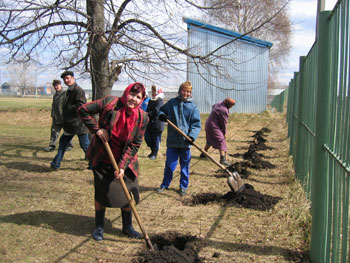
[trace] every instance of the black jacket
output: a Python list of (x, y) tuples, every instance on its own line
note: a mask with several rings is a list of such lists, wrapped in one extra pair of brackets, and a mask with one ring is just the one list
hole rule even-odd
[(52, 103), (51, 112), (51, 116), (55, 124), (63, 124), (64, 120), (63, 115), (63, 105), (65, 101), (66, 92), (62, 89), (54, 94)]
[(79, 107), (87, 102), (86, 99), (84, 90), (79, 86), (75, 83), (71, 86), (70, 86), (66, 92), (66, 96), (64, 105), (63, 110), (64, 123), (63, 127), (64, 131), (70, 134), (85, 134), (89, 132), (86, 127), (81, 120), (77, 113)]
[(157, 100), (151, 100), (148, 102), (147, 111), (150, 119), (147, 128), (147, 130), (152, 131), (163, 131), (164, 129), (164, 122), (163, 122), (158, 119), (158, 115), (160, 107), (163, 106), (164, 102), (162, 98), (157, 98)]

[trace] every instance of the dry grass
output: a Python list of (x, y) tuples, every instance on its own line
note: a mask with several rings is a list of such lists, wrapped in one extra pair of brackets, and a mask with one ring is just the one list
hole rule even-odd
[[(165, 148), (166, 133), (164, 133), (159, 158), (152, 162), (146, 158), (149, 151), (144, 143), (139, 152), (141, 172), (140, 179), (141, 201), (137, 208), (149, 237), (169, 230), (201, 237), (205, 240), (199, 254), (207, 262), (307, 262), (305, 257), (309, 243), (308, 236), (310, 224), (309, 205), (299, 184), (293, 178), (292, 161), (288, 155), (289, 147), (287, 136), (287, 128), (283, 115), (265, 112), (261, 114), (243, 114), (230, 116), (227, 138), (230, 153), (244, 153), (254, 132), (266, 126), (272, 131), (266, 134), (267, 144), (275, 149), (262, 152), (267, 160), (276, 165), (275, 169), (258, 170), (250, 169), (252, 174), (245, 181), (261, 193), (282, 198), (272, 210), (260, 211), (216, 204), (189, 206), (184, 205), (183, 201), (198, 193), (215, 193), (224, 194), (230, 190), (224, 178), (217, 178), (213, 176), (219, 168), (208, 160), (198, 158), (200, 152), (196, 149), (192, 150), (191, 174), (188, 195), (183, 198), (178, 194), (179, 169), (176, 172), (170, 189), (161, 194), (154, 191), (162, 181), (165, 158)], [(91, 231), (94, 225), (93, 190), (93, 177), (91, 171), (86, 169), (87, 163), (75, 137), (73, 151), (67, 153), (59, 171), (50, 171), (49, 164), (56, 152), (47, 153), (42, 150), (48, 144), (49, 138), (50, 115), (49, 110), (31, 110), (11, 112), (4, 111), (0, 112), (0, 175), (1, 184), (0, 199), (1, 204), (0, 219), (0, 262), (130, 262), (138, 257), (140, 251), (146, 249), (144, 241), (136, 241), (124, 237), (121, 232), (121, 221), (119, 209), (109, 209), (106, 214), (105, 241), (96, 242), (91, 239)], [(205, 146), (205, 134), (203, 130), (196, 144)], [(213, 150), (209, 153), (218, 159), (218, 152)], [(229, 157), (229, 161), (234, 162), (243, 160)], [(202, 115), (203, 124), (207, 116)], [(135, 220), (135, 228), (139, 228)]]

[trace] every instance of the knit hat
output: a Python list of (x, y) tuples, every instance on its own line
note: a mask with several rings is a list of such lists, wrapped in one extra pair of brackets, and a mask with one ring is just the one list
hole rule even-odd
[(53, 86), (61, 84), (61, 81), (59, 80), (55, 80), (57, 79), (53, 80), (52, 84)]
[(235, 100), (231, 98), (226, 98), (224, 101), (225, 106), (228, 108), (230, 108), (234, 106), (235, 104)]
[(66, 71), (62, 73), (61, 76), (62, 80), (65, 76), (71, 75), (70, 76), (74, 77), (74, 73), (71, 71)]

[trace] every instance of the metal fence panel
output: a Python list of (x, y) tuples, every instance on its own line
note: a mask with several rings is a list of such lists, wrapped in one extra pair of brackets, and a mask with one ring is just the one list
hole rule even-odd
[(294, 74), (288, 88), (287, 114), (288, 132), (291, 142), (290, 146), (295, 166), (296, 174), (303, 184), (311, 199), (312, 225), (310, 257), (313, 262), (350, 262), (349, 221), (350, 181), (349, 177), (350, 171), (350, 112), (349, 89), (350, 76), (349, 69), (350, 44), (349, 23), (349, 0), (339, 1), (332, 12), (321, 12), (319, 19), (319, 33), (313, 46), (306, 58), (301, 58), (300, 65), (300, 72)]

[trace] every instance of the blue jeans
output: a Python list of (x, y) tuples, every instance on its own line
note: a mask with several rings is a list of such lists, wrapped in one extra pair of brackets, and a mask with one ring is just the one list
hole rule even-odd
[[(62, 134), (59, 141), (59, 148), (57, 154), (51, 163), (51, 167), (55, 168), (59, 168), (64, 155), (67, 147), (74, 136), (75, 135), (66, 135)], [(85, 154), (87, 150), (90, 143), (88, 136), (88, 134), (80, 134), (82, 135), (78, 135), (80, 147), (83, 149), (83, 150)]]
[(189, 170), (191, 158), (191, 153), (190, 149), (184, 148), (174, 148), (168, 147), (166, 153), (166, 161), (165, 165), (163, 181), (161, 185), (161, 187), (169, 187), (173, 177), (173, 172), (175, 171), (178, 161), (179, 157), (180, 159), (180, 166), (181, 170), (180, 183), (180, 188), (187, 189), (189, 182)]

